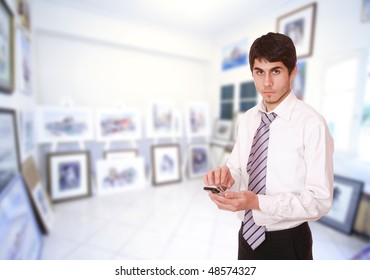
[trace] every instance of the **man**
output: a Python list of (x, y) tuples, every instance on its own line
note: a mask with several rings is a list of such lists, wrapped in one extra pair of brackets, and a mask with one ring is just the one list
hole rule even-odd
[(238, 259), (313, 259), (311, 232), (307, 221), (315, 221), (328, 212), (332, 204), (333, 188), (333, 141), (325, 121), (319, 113), (296, 97), (291, 89), (291, 83), (297, 72), (295, 46), (290, 38), (282, 34), (268, 33), (255, 40), (250, 49), (249, 58), (250, 67), (256, 88), (262, 98), (262, 102), (246, 112), (240, 121), (237, 139), (226, 165), (210, 170), (204, 177), (205, 186), (213, 185), (229, 189), (221, 195), (212, 193), (208, 195), (221, 210), (238, 211), (238, 217), (243, 221), (239, 233)]

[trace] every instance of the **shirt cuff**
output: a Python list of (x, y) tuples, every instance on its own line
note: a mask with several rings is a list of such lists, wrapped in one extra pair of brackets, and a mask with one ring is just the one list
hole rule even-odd
[(269, 215), (273, 215), (277, 213), (278, 207), (277, 199), (275, 197), (264, 195), (257, 195), (258, 198), (260, 211), (256, 211), (256, 210), (253, 211), (253, 215), (258, 215), (259, 212), (261, 215), (265, 214)]

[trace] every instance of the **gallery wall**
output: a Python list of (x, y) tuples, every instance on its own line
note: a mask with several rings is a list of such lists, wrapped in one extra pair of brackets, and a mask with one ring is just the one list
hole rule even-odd
[[(186, 102), (196, 100), (206, 100), (210, 105), (211, 118), (219, 117), (220, 87), (226, 84), (234, 84), (238, 94), (240, 82), (252, 80), (248, 64), (226, 72), (221, 70), (222, 50), (224, 46), (242, 39), (246, 39), (249, 47), (255, 38), (270, 31), (276, 31), (278, 18), (312, 2), (307, 0), (297, 0), (286, 2), (281, 6), (263, 13), (256, 12), (256, 16), (246, 25), (242, 25), (233, 32), (214, 41), (208, 41), (197, 38), (187, 37), (146, 26), (139, 26), (112, 18), (42, 0), (33, 0), (32, 5), (32, 28), (31, 32), (32, 60), (32, 94), (23, 94), (17, 85), (12, 95), (0, 94), (0, 105), (21, 110), (33, 107), (37, 104), (56, 105), (67, 103), (94, 108), (105, 107), (136, 107), (145, 112), (147, 99), (164, 99), (174, 101), (176, 109), (183, 110)], [(332, 62), (353, 55), (366, 58), (370, 47), (370, 23), (361, 22), (362, 0), (349, 1), (345, 0), (331, 1), (318, 1), (312, 55), (303, 60), (307, 62), (306, 89), (304, 100), (325, 115), (323, 93), (325, 76), (324, 71)], [(358, 161), (354, 158), (335, 153), (335, 170), (342, 175), (353, 176), (366, 182), (366, 190), (370, 193), (369, 163)], [(362, 103), (360, 93), (351, 104), (355, 107)], [(7, 1), (15, 12), (15, 1)], [(359, 62), (365, 64), (365, 58)]]

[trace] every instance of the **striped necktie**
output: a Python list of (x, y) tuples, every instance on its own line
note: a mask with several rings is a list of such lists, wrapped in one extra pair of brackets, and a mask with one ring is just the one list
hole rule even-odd
[[(267, 114), (262, 112), (260, 125), (256, 131), (253, 141), (247, 167), (247, 172), (249, 176), (248, 190), (252, 191), (257, 194), (265, 194), (265, 190), (267, 162), (267, 157), (270, 125), (277, 115), (275, 113)], [(263, 226), (258, 226), (254, 221), (252, 214), (252, 210), (246, 210), (243, 223), (243, 236), (253, 250), (259, 246), (265, 239), (265, 234), (266, 228)]]

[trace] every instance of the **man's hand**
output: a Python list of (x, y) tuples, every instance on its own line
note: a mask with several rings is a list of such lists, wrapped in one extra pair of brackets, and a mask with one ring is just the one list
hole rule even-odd
[(235, 181), (232, 177), (229, 169), (225, 164), (224, 166), (218, 167), (214, 169), (208, 171), (203, 177), (204, 184), (207, 186), (213, 185), (221, 187), (224, 187), (231, 188), (235, 182)]
[(217, 194), (209, 194), (212, 201), (216, 204), (219, 209), (236, 212), (240, 210), (259, 209), (258, 198), (256, 194), (250, 191), (241, 191), (237, 192), (225, 192), (222, 196)]

